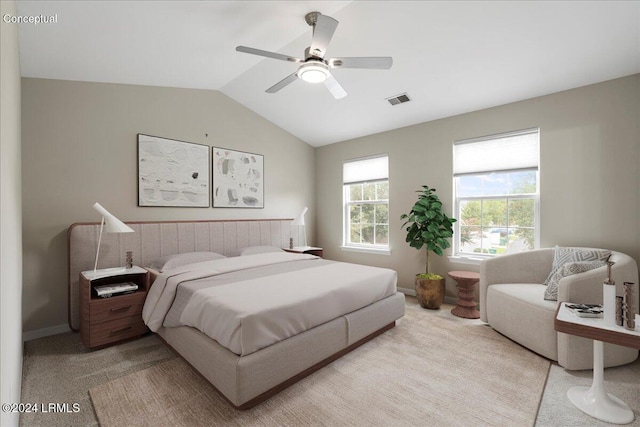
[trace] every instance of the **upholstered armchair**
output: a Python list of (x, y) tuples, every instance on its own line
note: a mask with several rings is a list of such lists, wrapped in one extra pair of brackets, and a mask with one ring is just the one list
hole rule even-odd
[[(546, 358), (557, 361), (563, 367), (570, 370), (589, 369), (593, 367), (593, 346), (591, 340), (556, 332), (554, 328), (554, 319), (557, 306), (560, 301), (579, 303), (602, 303), (602, 285), (607, 274), (605, 266), (563, 278), (558, 282), (558, 301), (549, 301), (544, 299), (546, 287), (543, 283), (551, 271), (554, 258), (554, 248), (548, 248), (501, 256), (483, 261), (480, 267), (479, 295), (481, 319), (489, 324), (493, 329)], [(623, 281), (635, 283), (635, 307), (638, 307), (638, 270), (635, 260), (628, 255), (618, 252), (612, 252), (609, 260), (616, 263), (612, 268), (612, 279), (616, 281), (617, 295), (623, 295)], [(604, 367), (610, 367), (630, 363), (638, 357), (638, 350), (604, 343)]]

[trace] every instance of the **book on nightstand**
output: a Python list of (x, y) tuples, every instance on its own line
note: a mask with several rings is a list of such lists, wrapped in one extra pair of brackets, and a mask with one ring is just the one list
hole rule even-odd
[(138, 285), (132, 282), (125, 282), (121, 283), (118, 283), (106, 285), (96, 286), (93, 288), (96, 295), (102, 298), (107, 298), (116, 295), (120, 295), (134, 292), (138, 289)]

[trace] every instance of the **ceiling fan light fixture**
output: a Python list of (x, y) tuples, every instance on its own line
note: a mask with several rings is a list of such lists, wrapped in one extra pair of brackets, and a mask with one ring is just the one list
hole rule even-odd
[(338, 25), (338, 21), (319, 12), (310, 12), (304, 17), (307, 24), (313, 27), (311, 44), (305, 49), (303, 59), (281, 54), (243, 46), (237, 46), (236, 51), (284, 61), (293, 62), (300, 64), (297, 70), (266, 90), (265, 92), (273, 94), (299, 79), (313, 84), (322, 83), (337, 100), (348, 96), (345, 90), (330, 72), (330, 68), (388, 69), (392, 66), (393, 61), (392, 57), (353, 57), (325, 58), (327, 48)]
[(299, 78), (307, 82), (312, 83), (321, 83), (328, 79), (330, 75), (327, 65), (321, 62), (317, 61), (308, 62), (301, 65), (296, 73)]

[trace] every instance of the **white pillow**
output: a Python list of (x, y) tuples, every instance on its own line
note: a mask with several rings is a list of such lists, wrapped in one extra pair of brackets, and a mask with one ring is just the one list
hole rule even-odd
[(226, 258), (225, 256), (214, 252), (190, 252), (186, 253), (181, 253), (167, 256), (153, 262), (149, 267), (157, 270), (160, 272), (189, 264), (213, 260)]
[(266, 253), (276, 252), (280, 252), (284, 251), (280, 248), (272, 246), (251, 246), (253, 247), (248, 247), (244, 248), (240, 251), (240, 255), (248, 255)]
[[(544, 300), (550, 300), (557, 301), (558, 297), (558, 282), (565, 277), (585, 272), (594, 269), (602, 267), (606, 265), (606, 261), (584, 261), (582, 262), (572, 262), (564, 264), (561, 268), (557, 270), (549, 281), (548, 285), (545, 291)], [(603, 280), (604, 282), (605, 276), (604, 275)]]
[(543, 283), (544, 285), (548, 285), (553, 276), (564, 264), (573, 262), (596, 261), (606, 261), (611, 254), (611, 250), (574, 247), (562, 247), (556, 246), (555, 249), (553, 264), (552, 269), (547, 278)]

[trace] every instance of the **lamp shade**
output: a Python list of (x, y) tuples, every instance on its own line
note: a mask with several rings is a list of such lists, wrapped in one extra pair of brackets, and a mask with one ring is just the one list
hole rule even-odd
[(98, 203), (96, 202), (92, 207), (104, 217), (105, 231), (109, 233), (125, 233), (134, 232), (134, 230), (132, 229), (117, 218)]
[(304, 226), (305, 224), (304, 216), (308, 210), (308, 207), (304, 207), (304, 208), (298, 217), (296, 217), (292, 223), (292, 225), (300, 225)]

